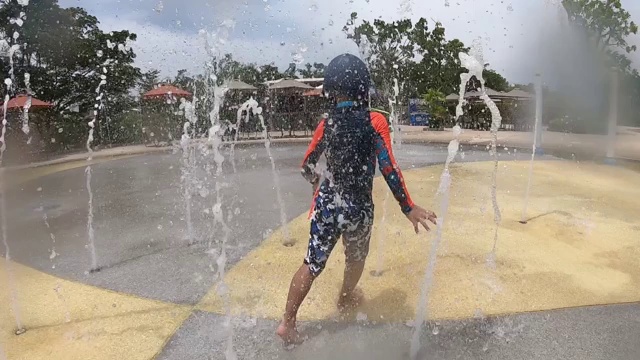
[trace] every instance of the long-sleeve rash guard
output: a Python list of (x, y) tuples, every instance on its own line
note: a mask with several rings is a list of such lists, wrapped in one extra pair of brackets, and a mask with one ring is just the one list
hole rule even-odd
[(400, 206), (403, 213), (408, 214), (414, 206), (407, 189), (400, 169), (393, 155), (389, 128), (387, 120), (382, 114), (361, 109), (354, 106), (339, 107), (326, 119), (321, 120), (316, 129), (311, 143), (308, 148), (302, 163), (302, 174), (311, 184), (320, 180), (315, 168), (322, 154), (326, 154), (328, 179), (324, 180), (336, 187), (337, 193), (357, 202), (360, 198), (363, 203), (371, 201), (372, 195), (373, 179), (377, 162), (386, 182)]

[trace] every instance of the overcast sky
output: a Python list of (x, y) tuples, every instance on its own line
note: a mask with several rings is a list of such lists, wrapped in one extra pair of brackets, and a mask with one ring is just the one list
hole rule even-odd
[[(138, 39), (134, 46), (138, 55), (138, 66), (146, 70), (153, 68), (161, 70), (164, 75), (174, 75), (177, 70), (186, 69), (191, 73), (200, 73), (207, 57), (203, 37), (199, 35), (200, 30), (215, 31), (217, 25), (226, 20), (233, 20), (235, 25), (221, 51), (233, 53), (236, 59), (262, 64), (273, 62), (284, 68), (291, 62), (296, 54), (307, 62), (327, 62), (336, 55), (345, 52), (358, 53), (355, 45), (345, 38), (342, 29), (351, 12), (358, 12), (360, 18), (371, 20), (379, 18), (389, 21), (405, 17), (416, 19), (423, 17), (443, 23), (449, 39), (458, 38), (468, 45), (478, 38), (482, 39), (485, 61), (513, 82), (528, 82), (539, 69), (535, 57), (549, 40), (549, 33), (558, 30), (561, 22), (555, 0), (161, 0), (58, 0), (61, 6), (81, 6), (100, 19), (102, 30), (127, 29), (138, 34)], [(640, 22), (640, 0), (622, 0), (623, 6), (629, 11), (636, 22)], [(640, 52), (631, 55), (636, 65), (640, 65)], [(640, 45), (640, 36), (635, 36), (630, 42)]]

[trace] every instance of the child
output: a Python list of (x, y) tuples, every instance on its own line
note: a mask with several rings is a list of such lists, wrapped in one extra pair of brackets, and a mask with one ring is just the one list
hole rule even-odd
[[(329, 115), (319, 123), (302, 164), (302, 174), (313, 185), (315, 196), (311, 221), (309, 245), (304, 262), (292, 279), (284, 316), (276, 332), (288, 345), (302, 342), (296, 327), (297, 311), (308, 293), (315, 278), (320, 275), (338, 239), (342, 237), (346, 257), (343, 284), (337, 304), (340, 311), (359, 305), (363, 295), (355, 288), (362, 274), (369, 248), (374, 210), (372, 199), (373, 180), (377, 160), (385, 180), (417, 233), (420, 224), (428, 231), (427, 219), (435, 224), (437, 215), (414, 204), (408, 193), (401, 173), (392, 154), (388, 123), (384, 116), (376, 112), (369, 112), (366, 102), (370, 86), (370, 76), (366, 65), (358, 58), (349, 54), (343, 54), (332, 60), (325, 70), (324, 89), (325, 95), (334, 101), (334, 108)], [(314, 168), (323, 152), (327, 157), (327, 169), (325, 179), (321, 182)]]

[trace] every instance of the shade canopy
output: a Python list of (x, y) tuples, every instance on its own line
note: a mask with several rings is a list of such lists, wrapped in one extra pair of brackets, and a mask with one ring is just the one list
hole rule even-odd
[(270, 85), (269, 88), (271, 90), (297, 89), (306, 90), (310, 89), (314, 89), (313, 87), (302, 82), (290, 79), (285, 79)]
[[(26, 95), (22, 94), (10, 99), (7, 103), (7, 109), (11, 110), (12, 109), (24, 108), (30, 98)], [(31, 103), (30, 108), (49, 108), (54, 107), (54, 105), (40, 100), (33, 97), (31, 97)], [(3, 102), (1, 106), (4, 106)]]
[(149, 99), (163, 97), (171, 95), (177, 96), (190, 97), (192, 94), (189, 92), (172, 85), (162, 85), (143, 94), (144, 99)]
[(507, 93), (506, 95), (510, 97), (524, 99), (529, 99), (534, 97), (535, 96), (525, 91), (516, 88), (516, 89), (513, 90)]
[(224, 85), (230, 90), (245, 90), (252, 91), (257, 90), (257, 88), (251, 85), (239, 80), (232, 80), (228, 82)]

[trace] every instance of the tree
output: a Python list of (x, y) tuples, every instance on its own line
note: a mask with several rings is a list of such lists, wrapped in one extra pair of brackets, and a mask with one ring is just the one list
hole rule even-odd
[(430, 113), (438, 125), (438, 127), (444, 126), (444, 123), (447, 119), (449, 114), (446, 105), (446, 98), (445, 94), (437, 90), (430, 89), (423, 98), (429, 107)]
[(627, 41), (627, 37), (632, 34), (637, 34), (638, 26), (632, 21), (629, 12), (622, 8), (621, 0), (563, 0), (562, 4), (566, 11), (569, 21), (582, 27), (590, 34), (593, 40), (600, 49), (623, 49), (628, 53), (636, 51), (636, 46), (630, 46)]
[[(638, 26), (631, 18), (630, 13), (623, 8), (620, 0), (563, 0), (563, 5), (569, 21), (576, 26), (583, 29), (592, 47), (602, 57), (604, 67), (613, 66), (620, 70), (620, 82), (624, 91), (620, 92), (621, 114), (621, 121), (632, 121), (624, 118), (632, 118), (640, 111), (640, 107), (637, 102), (637, 83), (639, 79), (637, 70), (631, 68), (632, 63), (627, 55), (636, 51), (637, 47), (628, 43), (628, 36), (638, 33)], [(592, 126), (596, 126), (598, 131), (605, 131), (607, 106), (593, 106), (593, 104), (584, 104), (585, 108), (591, 105)], [(603, 99), (607, 99), (609, 92), (609, 71), (600, 73), (601, 88), (599, 90)], [(574, 115), (580, 113), (580, 106), (567, 106), (566, 113), (579, 119), (580, 126), (584, 126), (586, 116)], [(578, 99), (571, 99), (564, 103), (577, 102)]]
[(148, 92), (154, 88), (154, 86), (160, 82), (160, 71), (156, 70), (150, 70), (142, 74), (138, 82), (138, 85), (142, 93)]
[(388, 23), (376, 18), (373, 23), (366, 21), (356, 27), (355, 23), (358, 18), (358, 14), (354, 12), (343, 28), (347, 37), (355, 42), (358, 47), (364, 51), (364, 59), (368, 64), (374, 84), (381, 92), (390, 93), (396, 79), (401, 82), (407, 79), (410, 71), (408, 66), (414, 55), (414, 47), (413, 42), (409, 35), (409, 31), (413, 28), (412, 22), (409, 18)]
[(266, 81), (275, 80), (282, 78), (283, 76), (280, 72), (277, 66), (276, 66), (272, 63), (270, 64), (259, 66), (260, 80), (261, 83)]
[(298, 71), (301, 77), (304, 78), (320, 78), (324, 76), (324, 71), (325, 65), (321, 63), (314, 63), (313, 65), (309, 63), (307, 63), (304, 69), (299, 69)]
[[(423, 97), (430, 89), (446, 94), (456, 91), (459, 85), (460, 74), (464, 71), (459, 62), (459, 54), (469, 50), (459, 39), (447, 40), (444, 27), (437, 21), (431, 29), (426, 19), (421, 18), (415, 24), (409, 19), (387, 22), (377, 19), (372, 23), (365, 20), (359, 25), (355, 24), (358, 19), (357, 13), (352, 13), (343, 30), (348, 38), (353, 40), (360, 49), (369, 67), (375, 87), (388, 95), (392, 94), (396, 79), (402, 86), (400, 98)], [(489, 83), (502, 89), (509, 86), (505, 79), (494, 71), (490, 71), (488, 75)]]
[(297, 73), (297, 67), (295, 63), (290, 63), (288, 68), (283, 72), (284, 77), (289, 78), (293, 78), (291, 79), (297, 78), (296, 71)]
[(433, 30), (429, 30), (428, 24), (426, 20), (422, 18), (416, 24), (412, 32), (411, 36), (415, 44), (416, 52), (421, 58), (419, 62), (413, 67), (412, 76), (417, 81), (413, 86), (417, 91), (418, 94), (424, 94), (430, 89), (434, 89), (446, 94), (457, 91), (459, 84), (460, 74), (464, 71), (461, 67), (459, 61), (459, 53), (469, 51), (459, 39), (447, 40), (445, 34), (445, 29), (441, 23), (436, 22)]
[[(104, 33), (99, 27), (99, 20), (81, 8), (61, 8), (56, 0), (47, 0), (33, 1), (26, 7), (14, 0), (0, 0), (3, 5), (0, 9), (0, 19), (19, 19), (22, 13), (26, 13), (23, 23), (12, 21), (3, 21), (0, 25), (0, 34), (19, 34), (18, 39), (13, 41), (20, 49), (13, 54), (12, 60), (7, 57), (0, 58), (0, 70), (4, 73), (10, 73), (13, 59), (13, 71), (16, 81), (15, 88), (16, 92), (26, 92), (25, 74), (29, 74), (31, 92), (40, 99), (54, 103), (56, 114), (67, 114), (73, 109), (78, 109), (81, 115), (87, 114), (97, 104), (96, 93), (99, 86), (106, 96), (101, 99), (107, 104), (119, 96), (125, 94), (138, 83), (142, 72), (133, 65), (136, 56), (129, 43), (136, 40), (136, 35), (126, 30)], [(70, 116), (60, 122), (69, 124), (74, 121), (85, 129), (82, 118), (77, 116)], [(44, 127), (49, 130), (58, 119), (46, 117)], [(105, 79), (107, 84), (99, 85)], [(96, 137), (100, 138), (100, 130)]]
[(502, 92), (506, 92), (510, 90), (510, 85), (508, 81), (501, 75), (495, 71), (486, 68), (483, 72), (483, 77), (485, 81), (485, 85), (490, 88), (494, 90)]

